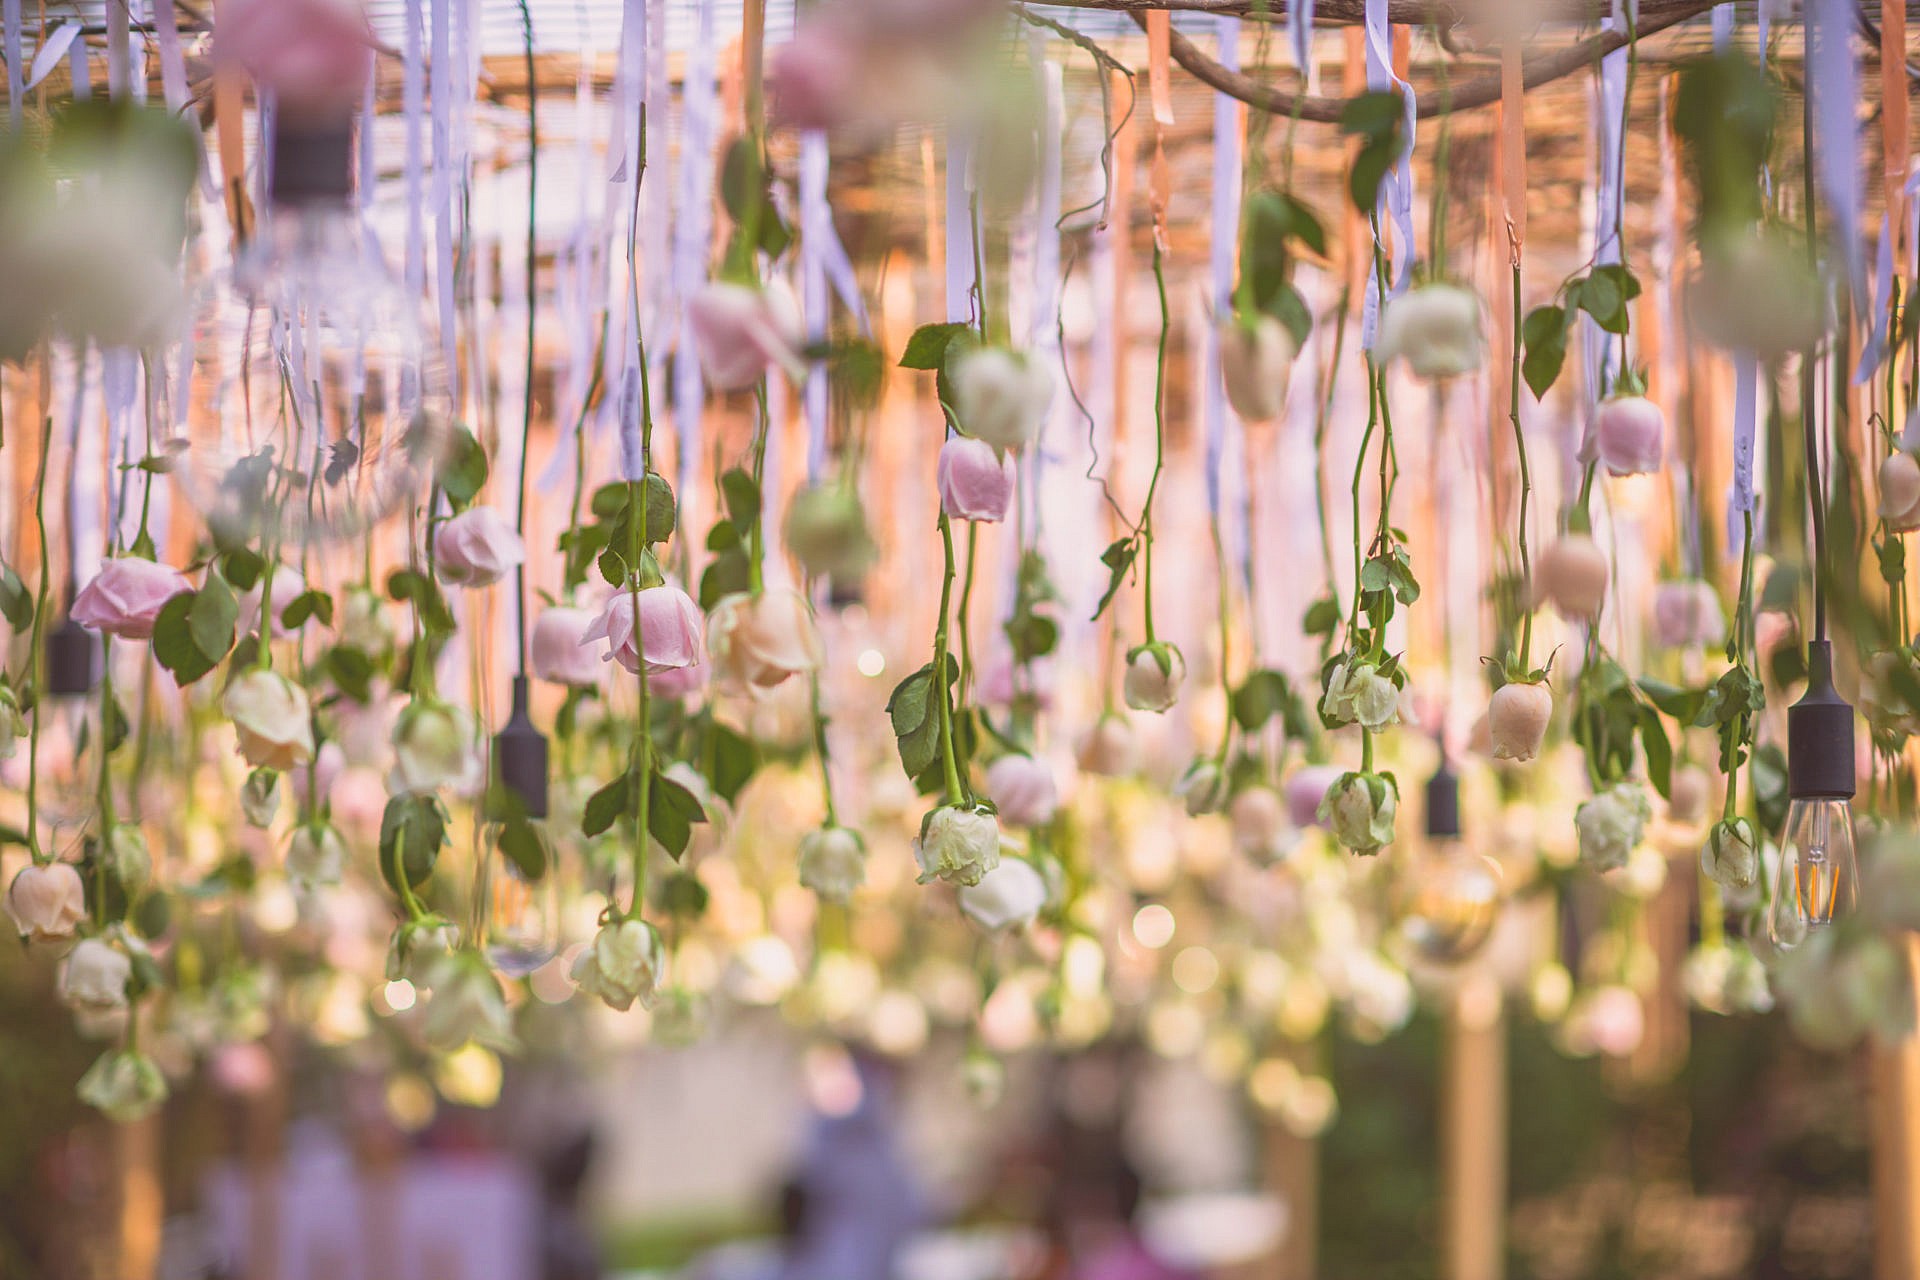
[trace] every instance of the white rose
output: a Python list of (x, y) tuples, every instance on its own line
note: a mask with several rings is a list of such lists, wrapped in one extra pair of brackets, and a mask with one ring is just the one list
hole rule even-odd
[(1054, 392), (1053, 376), (1045, 365), (999, 347), (979, 347), (970, 349), (949, 364), (946, 371), (955, 396), (954, 413), (966, 434), (1005, 451), (1018, 450), (1034, 439), (1042, 426)]
[(251, 668), (234, 679), (227, 689), (222, 702), (224, 712), (235, 726), (241, 755), (254, 767), (285, 771), (313, 759), (314, 743), (308, 700), (304, 690), (274, 670)]
[(450, 1051), (471, 1043), (507, 1048), (513, 1044), (511, 1019), (497, 979), (482, 957), (470, 952), (458, 952), (440, 959), (432, 968), (431, 994), (422, 1025), (422, 1034), (431, 1046), (442, 1051)]
[(964, 913), (983, 929), (993, 932), (1023, 928), (1031, 923), (1047, 904), (1048, 892), (1044, 877), (1031, 863), (1019, 858), (1007, 857), (983, 875), (977, 884), (963, 886), (957, 891), (959, 904)]
[(1432, 282), (1415, 288), (1388, 302), (1381, 316), (1374, 354), (1381, 365), (1403, 356), (1414, 374), (1425, 379), (1457, 376), (1479, 368), (1486, 361), (1480, 298), (1468, 289), (1443, 282)]
[(1285, 411), (1291, 368), (1298, 351), (1289, 330), (1274, 317), (1263, 312), (1247, 324), (1232, 315), (1222, 319), (1217, 327), (1222, 375), (1226, 396), (1237, 415), (1251, 422), (1264, 422), (1277, 418)]
[(1700, 854), (1702, 869), (1709, 878), (1724, 888), (1737, 890), (1750, 887), (1757, 882), (1759, 869), (1759, 841), (1752, 823), (1743, 817), (1715, 823)]
[(330, 884), (339, 883), (344, 869), (347, 853), (342, 837), (331, 824), (322, 821), (297, 827), (291, 837), (286, 857), (286, 873), (297, 882), (306, 885)]
[(645, 1008), (652, 1005), (663, 970), (663, 951), (659, 934), (650, 923), (637, 919), (613, 920), (601, 926), (591, 945), (580, 953), (571, 970), (572, 980), (580, 990), (598, 997), (615, 1010), (627, 1011), (637, 999)]
[(1297, 847), (1301, 839), (1299, 830), (1292, 824), (1285, 800), (1271, 786), (1249, 786), (1233, 799), (1229, 812), (1235, 844), (1242, 854), (1258, 865), (1265, 866), (1285, 860)]
[(1219, 769), (1211, 759), (1201, 758), (1191, 763), (1175, 787), (1175, 795), (1181, 799), (1189, 816), (1199, 816), (1216, 812), (1225, 798), (1225, 784)]
[(805, 598), (794, 591), (771, 589), (757, 595), (738, 593), (721, 598), (707, 620), (707, 649), (718, 679), (734, 687), (758, 692), (779, 685), (795, 674), (813, 671), (824, 662), (824, 648), (810, 607)]
[(1324, 704), (1328, 716), (1340, 723), (1358, 723), (1368, 730), (1377, 732), (1398, 722), (1399, 691), (1391, 679), (1380, 676), (1373, 664), (1348, 660), (1336, 667), (1330, 678)]
[(394, 631), (387, 602), (371, 590), (363, 587), (350, 590), (345, 596), (340, 613), (339, 631), (341, 642), (349, 647), (358, 649), (372, 656), (383, 654), (393, 646)]
[(21, 936), (37, 942), (70, 938), (77, 927), (87, 916), (84, 887), (78, 871), (69, 863), (30, 864), (17, 874), (9, 888), (7, 906)]
[(132, 977), (132, 961), (127, 955), (104, 940), (90, 937), (78, 943), (65, 959), (59, 975), (59, 995), (63, 1002), (78, 1013), (102, 1015), (125, 1009), (128, 1003), (127, 986)]
[(991, 810), (952, 805), (943, 805), (929, 812), (923, 820), (919, 837), (913, 842), (913, 853), (922, 872), (917, 881), (923, 884), (939, 879), (957, 885), (977, 885), (985, 874), (999, 863), (1001, 839), (997, 819)]
[(389, 952), (385, 975), (389, 981), (405, 978), (418, 987), (430, 989), (442, 962), (452, 957), (459, 944), (459, 930), (440, 917), (431, 916), (403, 923), (395, 932)]
[(1002, 820), (1014, 826), (1040, 826), (1052, 821), (1058, 806), (1057, 787), (1051, 770), (1046, 763), (1023, 753), (1008, 753), (997, 758), (986, 770), (986, 789)]
[(1398, 790), (1391, 780), (1382, 775), (1349, 771), (1328, 788), (1318, 807), (1318, 817), (1341, 844), (1358, 854), (1372, 854), (1393, 840)]
[(1124, 697), (1128, 706), (1134, 709), (1157, 713), (1165, 712), (1177, 701), (1186, 672), (1184, 660), (1179, 650), (1170, 644), (1157, 643), (1139, 646), (1128, 654), (1128, 665), (1123, 684)]
[(1651, 804), (1642, 785), (1632, 780), (1613, 785), (1581, 804), (1575, 814), (1580, 857), (1595, 871), (1606, 871), (1625, 865), (1629, 855), (1641, 840), (1646, 822), (1652, 817)]
[(1123, 776), (1133, 771), (1138, 765), (1138, 749), (1130, 726), (1124, 717), (1117, 714), (1104, 714), (1098, 720), (1081, 741), (1077, 755), (1078, 766), (1086, 773), (1103, 776)]
[(1503, 685), (1493, 694), (1489, 710), (1489, 730), (1494, 759), (1524, 762), (1534, 759), (1543, 744), (1553, 708), (1551, 692), (1545, 684), (1516, 682)]
[(151, 1114), (168, 1096), (168, 1087), (163, 1074), (153, 1061), (134, 1049), (109, 1050), (93, 1063), (77, 1084), (76, 1093), (79, 1099), (120, 1123), (130, 1123)]
[(423, 794), (474, 781), (479, 762), (469, 725), (457, 710), (439, 701), (413, 701), (401, 712), (393, 731), (394, 763), (388, 778), (389, 790), (397, 794)]
[(858, 833), (844, 827), (832, 826), (810, 832), (801, 839), (798, 858), (800, 883), (825, 901), (843, 903), (849, 900), (865, 881), (866, 848)]

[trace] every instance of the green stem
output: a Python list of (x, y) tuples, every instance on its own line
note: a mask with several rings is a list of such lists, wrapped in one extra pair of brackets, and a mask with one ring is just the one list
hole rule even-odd
[(938, 520), (945, 555), (939, 618), (936, 631), (931, 694), (937, 701), (943, 770), (948, 805), (964, 804), (966, 797), (958, 771), (953, 738), (953, 714), (946, 677), (949, 628), (953, 585), (956, 575), (955, 555), (950, 522), (944, 511)]
[[(757, 413), (757, 425), (751, 455), (751, 472), (757, 494), (762, 492), (766, 448), (770, 419), (765, 381), (755, 383)], [(750, 533), (749, 559), (750, 591), (756, 597), (764, 591), (763, 572), (764, 548), (764, 497), (759, 512), (755, 516)]]
[[(1520, 417), (1520, 386), (1522, 377), (1521, 322), (1522, 288), (1522, 269), (1516, 249), (1511, 273), (1512, 331), (1509, 412), (1521, 480), (1518, 529), (1518, 542), (1523, 592), (1531, 590), (1531, 566), (1528, 532), (1529, 509), (1532, 486), (1526, 443)], [(1522, 599), (1522, 635), (1519, 652), (1519, 668), (1522, 673), (1531, 673), (1530, 650), (1534, 610)]]
[(817, 671), (810, 674), (810, 688), (815, 747), (821, 776), (826, 825), (833, 828), (839, 826), (834, 796), (827, 737), (827, 721), (822, 709), (820, 679)]
[(33, 719), (29, 729), (27, 808), (27, 830), (30, 855), (36, 866), (52, 860), (41, 844), (37, 824), (39, 747), (41, 728), (47, 708), (44, 638), (45, 617), (50, 595), (51, 563), (44, 506), (49, 455), (51, 450), (52, 418), (50, 414), (44, 418), (34, 495), (34, 515), (39, 551), (40, 571), (32, 622), (30, 663), (32, 672)]
[(978, 523), (970, 520), (967, 524), (966, 558), (961, 584), (958, 614), (958, 631), (960, 666), (957, 698), (962, 705), (966, 705), (974, 672), (970, 631), (971, 603), (976, 568)]
[(1138, 534), (1142, 540), (1144, 629), (1146, 644), (1156, 643), (1153, 606), (1153, 502), (1164, 466), (1165, 452), (1165, 390), (1167, 355), (1170, 333), (1170, 312), (1165, 280), (1162, 248), (1156, 236), (1152, 262), (1161, 322), (1157, 349), (1154, 405), (1155, 461), (1142, 511)]

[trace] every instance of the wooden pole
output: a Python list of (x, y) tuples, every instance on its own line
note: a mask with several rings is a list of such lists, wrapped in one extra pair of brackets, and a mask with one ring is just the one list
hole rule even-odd
[(1491, 975), (1480, 973), (1469, 976), (1445, 1014), (1441, 1143), (1444, 1276), (1449, 1280), (1502, 1280), (1504, 1273), (1505, 1209), (1507, 1186), (1507, 1096), (1505, 1031), (1501, 991)]
[[(1920, 1273), (1920, 1216), (1915, 1213), (1914, 1197), (1920, 1193), (1920, 1037), (1910, 1036), (1891, 1046), (1873, 1040), (1868, 1048), (1871, 1082), (1870, 1121), (1875, 1138), (1872, 1146), (1871, 1172), (1875, 1225), (1875, 1280), (1909, 1280)], [(1908, 935), (1909, 967), (1920, 958), (1920, 935)]]

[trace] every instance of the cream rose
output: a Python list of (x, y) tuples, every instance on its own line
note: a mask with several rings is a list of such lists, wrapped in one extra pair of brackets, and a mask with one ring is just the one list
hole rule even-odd
[(824, 649), (809, 603), (796, 592), (772, 588), (760, 594), (736, 593), (720, 600), (707, 621), (707, 640), (710, 659), (720, 679), (737, 688), (760, 690), (773, 688), (793, 675), (816, 670), (824, 660)]
[(285, 771), (312, 759), (315, 750), (308, 700), (305, 691), (276, 671), (251, 667), (230, 682), (223, 699), (223, 709), (235, 726), (241, 755), (254, 767)]

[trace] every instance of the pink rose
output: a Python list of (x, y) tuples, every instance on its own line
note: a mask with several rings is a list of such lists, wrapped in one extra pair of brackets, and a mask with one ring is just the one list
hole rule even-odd
[(1058, 806), (1057, 787), (1051, 770), (1044, 762), (1026, 754), (1010, 753), (997, 758), (988, 768), (986, 774), (986, 789), (1003, 822), (1018, 826), (1040, 826), (1052, 820)]
[(816, 670), (824, 660), (823, 645), (807, 600), (790, 590), (766, 590), (758, 596), (740, 592), (721, 599), (708, 620), (707, 644), (719, 679), (728, 686), (757, 690), (774, 688), (793, 674)]
[(1305, 765), (1296, 771), (1287, 781), (1285, 790), (1290, 820), (1295, 827), (1302, 828), (1312, 825), (1321, 825), (1318, 814), (1322, 802), (1328, 790), (1345, 772), (1333, 765)]
[(69, 617), (82, 625), (124, 639), (149, 639), (160, 611), (171, 598), (193, 590), (188, 578), (172, 567), (139, 557), (127, 556), (105, 559), (96, 575), (76, 596)]
[(767, 73), (775, 125), (792, 128), (831, 130), (856, 121), (861, 113), (864, 62), (867, 50), (848, 24), (817, 19), (798, 23), (792, 39), (775, 50)]
[(1620, 476), (1651, 473), (1659, 470), (1664, 462), (1665, 417), (1657, 404), (1641, 395), (1614, 395), (1599, 406), (1594, 427), (1594, 441), (1598, 457), (1611, 475)]
[(592, 686), (599, 680), (601, 664), (585, 646), (588, 642), (586, 632), (598, 621), (592, 611), (570, 606), (555, 606), (544, 610), (534, 622), (529, 641), (531, 669), (538, 678), (554, 683), (577, 686)]
[(622, 591), (611, 594), (602, 612), (580, 635), (581, 646), (603, 639), (608, 645), (603, 661), (617, 661), (629, 671), (638, 673), (643, 655), (649, 675), (695, 666), (700, 660), (702, 618), (695, 602), (677, 587), (663, 585), (638, 591), (639, 627), (635, 626), (635, 593)]
[(649, 694), (663, 698), (678, 699), (697, 693), (704, 688), (706, 680), (706, 668), (703, 664), (698, 663), (685, 667), (669, 669), (649, 677)]
[(995, 651), (981, 667), (979, 677), (979, 699), (985, 706), (1008, 707), (1019, 697), (1029, 698), (1040, 711), (1052, 708), (1057, 682), (1055, 667), (1049, 658), (1037, 658), (1023, 670), (1014, 662), (1010, 651), (1003, 648)]
[(273, 91), (281, 107), (303, 113), (343, 113), (358, 104), (369, 67), (372, 39), (365, 11), (353, 0), (234, 0), (221, 6), (215, 32), (215, 56), (219, 62), (243, 66), (259, 86)]
[(1896, 531), (1905, 532), (1920, 527), (1920, 465), (1912, 454), (1902, 451), (1891, 454), (1880, 464), (1878, 513)]
[(1492, 696), (1488, 718), (1493, 759), (1522, 762), (1532, 760), (1541, 749), (1553, 710), (1552, 694), (1545, 684), (1516, 682), (1503, 685)]
[(443, 580), (451, 584), (476, 588), (489, 586), (499, 581), (508, 571), (524, 562), (526, 549), (517, 532), (501, 514), (489, 507), (475, 507), (449, 519), (439, 526), (434, 543), (436, 571)]
[(1535, 561), (1533, 586), (1536, 602), (1550, 602), (1562, 616), (1571, 620), (1591, 622), (1599, 616), (1605, 599), (1609, 574), (1607, 559), (1590, 535), (1570, 532), (1547, 548)]
[(776, 282), (762, 289), (717, 281), (707, 284), (686, 302), (686, 316), (710, 387), (721, 392), (747, 390), (766, 375), (770, 366), (778, 365), (796, 381), (806, 372), (798, 351), (805, 343), (804, 322), (789, 290)]
[(1653, 628), (1656, 639), (1663, 648), (1676, 648), (1718, 644), (1725, 638), (1726, 620), (1717, 594), (1709, 583), (1698, 580), (1662, 582), (1656, 587), (1653, 610)]
[(1014, 463), (984, 441), (967, 437), (953, 436), (942, 445), (937, 464), (937, 479), (943, 512), (950, 518), (998, 523), (1005, 518), (1012, 501), (1015, 484)]

